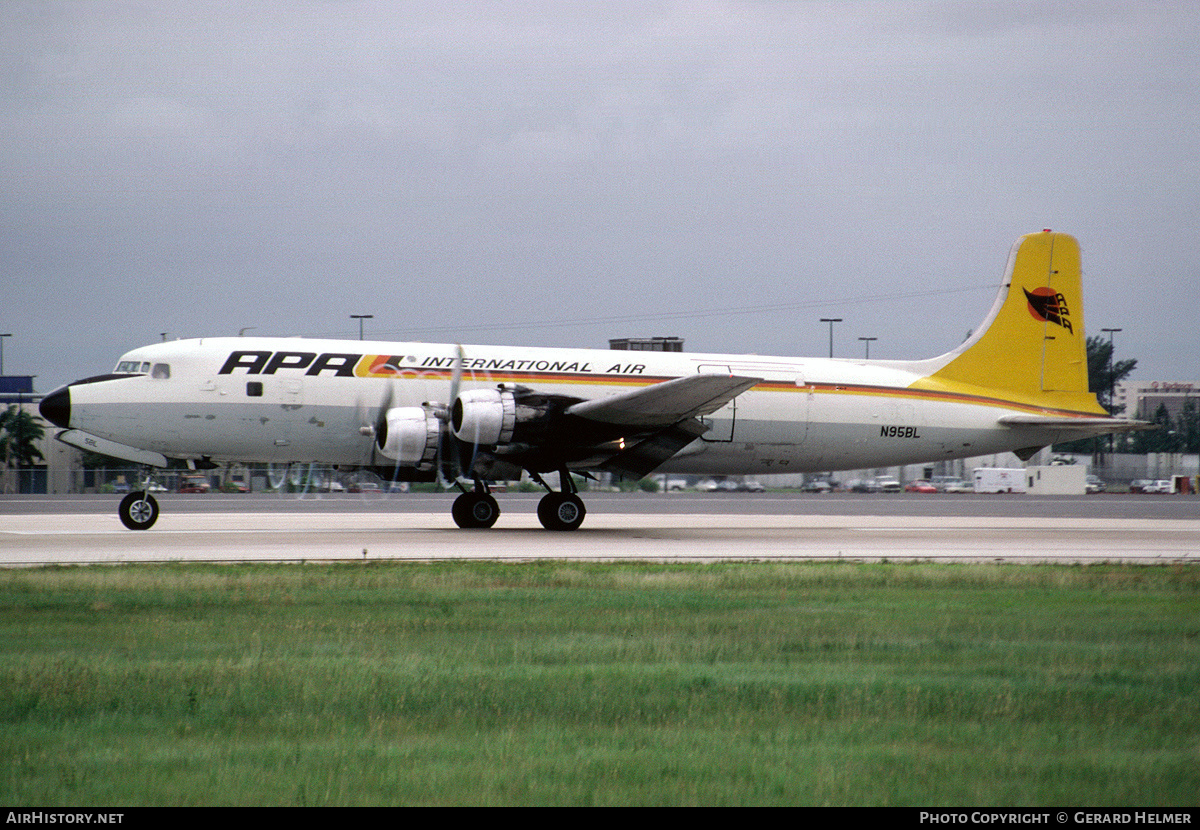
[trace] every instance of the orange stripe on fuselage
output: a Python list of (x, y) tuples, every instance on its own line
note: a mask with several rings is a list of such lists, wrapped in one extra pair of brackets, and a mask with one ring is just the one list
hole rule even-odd
[[(855, 384), (811, 383), (800, 387), (789, 381), (763, 381), (747, 391), (783, 393), (808, 393), (826, 395), (845, 395), (898, 398), (994, 407), (1062, 417), (1096, 418), (1096, 413), (1032, 405), (989, 395)], [(672, 376), (572, 374), (532, 372), (490, 372), (483, 370), (465, 370), (462, 376), (462, 381), (525, 384), (584, 385), (598, 385), (634, 388), (648, 386), (676, 378)], [(452, 381), (453, 371), (443, 368), (414, 368), (401, 368), (396, 374), (382, 372), (364, 377), (401, 380), (410, 379)], [(386, 366), (385, 356), (378, 360)]]

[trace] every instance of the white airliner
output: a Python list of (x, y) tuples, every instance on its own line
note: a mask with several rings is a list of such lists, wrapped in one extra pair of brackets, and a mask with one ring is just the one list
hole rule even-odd
[[(515, 479), (525, 470), (548, 490), (537, 511), (547, 529), (570, 530), (580, 527), (586, 511), (569, 474), (605, 471), (637, 479), (651, 472), (739, 475), (883, 467), (1012, 451), (1025, 458), (1051, 443), (1137, 428), (1140, 423), (1108, 417), (1088, 388), (1078, 243), (1072, 236), (1046, 231), (1023, 237), (1014, 244), (997, 298), (986, 320), (964, 344), (937, 358), (912, 361), (831, 359), (278, 338), (208, 338), (156, 343), (123, 354), (113, 373), (71, 383), (46, 396), (39, 410), (69, 445), (155, 468), (180, 462), (206, 469), (225, 462), (325, 463), (372, 470), (391, 480), (455, 482), (461, 491), (451, 513), (460, 528), (491, 528), (501, 512), (487, 482)], [(118, 513), (130, 529), (148, 529), (159, 515), (155, 499), (145, 490), (125, 497)], [(541, 479), (545, 472), (559, 472), (559, 493)]]

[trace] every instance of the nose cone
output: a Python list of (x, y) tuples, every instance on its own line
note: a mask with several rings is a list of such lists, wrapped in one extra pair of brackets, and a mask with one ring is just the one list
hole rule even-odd
[(65, 386), (44, 397), (39, 406), (39, 410), (43, 418), (61, 428), (69, 428), (70, 414), (71, 405), (69, 387)]

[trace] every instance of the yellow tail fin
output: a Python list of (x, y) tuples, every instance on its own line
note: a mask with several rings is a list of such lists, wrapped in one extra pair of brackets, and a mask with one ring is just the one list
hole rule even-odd
[(1079, 243), (1072, 236), (1047, 231), (1022, 237), (1013, 246), (1003, 284), (987, 320), (962, 346), (944, 357), (948, 362), (916, 386), (951, 391), (985, 390), (996, 397), (1027, 405), (1084, 413), (1105, 414), (1089, 390), (1086, 341), (1084, 333)]

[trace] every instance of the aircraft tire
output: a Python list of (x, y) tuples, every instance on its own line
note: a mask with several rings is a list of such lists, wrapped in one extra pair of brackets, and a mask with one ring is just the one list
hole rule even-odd
[(132, 492), (123, 498), (119, 506), (118, 514), (125, 527), (131, 530), (145, 530), (153, 526), (159, 516), (159, 508), (154, 497), (145, 492)]
[(466, 529), (484, 529), (492, 527), (496, 522), (500, 514), (500, 510), (495, 498), (490, 495), (471, 492), (458, 496), (452, 506), (452, 516), (457, 526)]
[(540, 499), (537, 510), (538, 518), (544, 528), (549, 530), (566, 531), (574, 530), (580, 527), (586, 515), (586, 509), (581, 499), (576, 494), (550, 493)]

